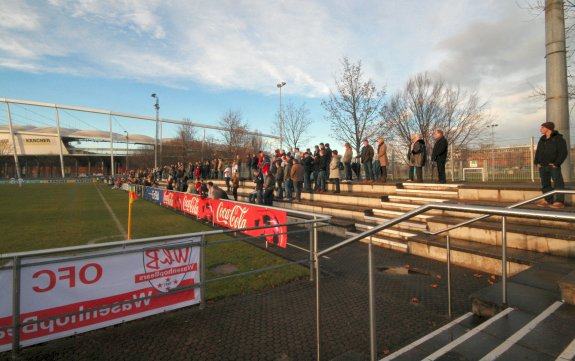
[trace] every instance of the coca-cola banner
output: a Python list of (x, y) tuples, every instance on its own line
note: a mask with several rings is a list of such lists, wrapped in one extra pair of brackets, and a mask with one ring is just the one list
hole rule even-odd
[(208, 221), (223, 227), (234, 229), (268, 226), (267, 228), (244, 231), (243, 233), (253, 236), (257, 236), (266, 235), (267, 242), (272, 243), (284, 248), (287, 246), (287, 227), (278, 225), (287, 223), (287, 216), (286, 212), (255, 205), (224, 200), (216, 200), (208, 198), (203, 198), (198, 195), (164, 190), (163, 193), (162, 204), (167, 207), (172, 208)]

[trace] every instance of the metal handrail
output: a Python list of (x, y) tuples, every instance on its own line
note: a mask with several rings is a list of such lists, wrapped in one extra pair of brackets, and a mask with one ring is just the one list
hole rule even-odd
[[(503, 290), (502, 294), (503, 304), (506, 305), (507, 301), (507, 272), (506, 267), (507, 263), (506, 248), (506, 217), (533, 218), (560, 221), (575, 222), (575, 214), (545, 210), (536, 210), (516, 209), (488, 206), (435, 203), (430, 203), (419, 207), (398, 217), (341, 242), (320, 252), (316, 252), (314, 262), (316, 277), (316, 332), (317, 360), (321, 360), (320, 343), (321, 338), (320, 325), (320, 303), (319, 280), (320, 257), (367, 237), (428, 211), (433, 209), (442, 210), (449, 210), (467, 213), (481, 213), (490, 216), (496, 215), (502, 217), (502, 284)], [(375, 284), (373, 272), (373, 262), (372, 241), (370, 237), (368, 247), (369, 300), (370, 330), (370, 360), (375, 361), (377, 357), (377, 349), (375, 315)]]
[[(504, 207), (510, 209), (516, 208), (543, 198), (557, 194), (575, 194), (575, 190), (565, 190), (554, 190), (520, 202)], [(482, 220), (491, 216), (492, 215), (483, 215), (473, 219), (465, 221), (455, 225), (450, 226), (440, 230), (433, 232), (428, 231), (424, 231), (424, 233), (432, 235), (437, 235), (460, 227)]]

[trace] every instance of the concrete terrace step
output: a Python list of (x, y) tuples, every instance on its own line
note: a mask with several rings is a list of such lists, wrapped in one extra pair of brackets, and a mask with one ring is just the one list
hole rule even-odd
[[(365, 243), (369, 243), (369, 239), (371, 238), (372, 242), (376, 245), (381, 247), (398, 251), (406, 253), (408, 250), (408, 244), (404, 241), (399, 240), (392, 238), (386, 237), (379, 235), (374, 235), (367, 238), (362, 239), (361, 242)], [(348, 237), (352, 237), (358, 235), (360, 232), (345, 231), (345, 235)]]
[[(414, 220), (406, 221), (400, 223), (395, 227), (399, 227), (416, 231), (426, 231), (427, 227), (425, 223)], [(365, 222), (372, 224), (381, 224), (396, 217), (383, 217), (375, 215), (365, 215), (364, 218)]]
[(396, 195), (415, 195), (427, 197), (432, 196), (439, 196), (443, 198), (458, 198), (460, 194), (456, 191), (434, 190), (418, 189), (396, 189)]
[[(378, 216), (394, 218), (404, 214), (406, 212), (402, 211), (395, 211), (384, 209), (379, 209), (375, 208), (377, 209), (372, 209), (373, 214)], [(421, 220), (427, 220), (432, 218), (435, 216), (424, 214), (419, 214), (421, 215), (413, 216), (412, 220), (416, 219)]]
[(382, 202), (395, 202), (405, 204), (416, 204), (420, 205), (428, 203), (442, 202), (446, 202), (448, 200), (441, 198), (434, 198), (414, 196), (394, 195), (391, 194), (387, 195), (381, 196)]
[[(508, 247), (538, 252), (567, 257), (575, 257), (575, 234), (570, 226), (561, 227), (550, 227), (539, 225), (532, 225), (519, 222), (508, 222), (507, 227), (507, 243)], [(457, 228), (448, 232), (451, 237), (493, 245), (501, 245), (501, 222), (496, 219), (490, 218)], [(455, 224), (465, 221), (465, 218), (446, 217), (442, 216), (437, 216), (427, 220), (429, 230), (433, 232)]]
[(441, 190), (456, 190), (460, 188), (461, 184), (449, 183), (450, 184), (431, 183), (427, 183), (405, 182), (399, 182), (395, 184), (397, 188), (414, 189), (418, 189)]
[[(394, 229), (393, 227), (391, 228), (385, 229), (377, 233), (378, 234), (392, 237), (399, 238), (406, 240), (411, 237), (417, 236), (419, 233), (407, 232), (409, 231)], [(366, 224), (360, 223), (356, 223), (355, 228), (362, 232), (372, 229), (377, 225)]]

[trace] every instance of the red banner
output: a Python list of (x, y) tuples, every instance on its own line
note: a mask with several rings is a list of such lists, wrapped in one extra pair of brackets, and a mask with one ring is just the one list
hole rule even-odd
[(226, 228), (235, 229), (270, 226), (267, 228), (245, 231), (242, 232), (251, 236), (257, 236), (266, 235), (266, 241), (284, 248), (287, 246), (287, 227), (278, 225), (287, 223), (287, 216), (286, 212), (255, 205), (224, 200), (217, 200), (206, 198), (202, 199), (199, 195), (164, 190), (163, 199), (163, 205), (197, 217)]

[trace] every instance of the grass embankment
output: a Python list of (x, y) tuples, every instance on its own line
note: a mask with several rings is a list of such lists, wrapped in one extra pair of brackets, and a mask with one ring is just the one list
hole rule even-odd
[[(0, 185), (0, 199), (2, 203), (0, 210), (0, 254), (7, 253), (122, 240), (125, 238), (106, 206), (100, 195), (99, 190), (125, 231), (127, 227), (128, 199), (126, 192), (113, 190), (103, 184), (31, 184), (20, 188), (14, 185)], [(132, 239), (208, 231), (211, 227), (152, 203), (144, 200), (137, 200), (133, 206)], [(209, 271), (212, 267), (225, 263), (231, 263), (238, 267), (237, 273), (285, 263), (286, 261), (263, 250), (242, 242), (207, 247), (206, 262), (208, 280), (222, 277)], [(276, 286), (307, 275), (307, 269), (297, 265), (270, 272), (208, 284), (207, 297), (211, 299), (246, 293), (255, 290)], [(209, 238), (209, 241), (231, 239), (224, 235)]]

